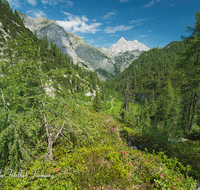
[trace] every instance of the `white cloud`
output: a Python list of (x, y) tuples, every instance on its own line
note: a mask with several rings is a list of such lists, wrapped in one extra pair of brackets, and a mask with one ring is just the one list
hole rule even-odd
[(104, 29), (104, 32), (107, 33), (114, 33), (118, 31), (124, 31), (129, 30), (133, 28), (133, 26), (130, 26), (120, 25), (116, 27), (108, 27)]
[(153, 0), (151, 1), (147, 4), (146, 4), (142, 7), (145, 8), (152, 6), (158, 2), (160, 2), (160, 0)]
[(21, 6), (19, 0), (8, 0), (9, 3), (11, 7), (20, 8)]
[(147, 31), (150, 32), (152, 32), (152, 30)]
[(33, 6), (35, 6), (37, 3), (37, 1), (35, 0), (27, 0), (27, 2)]
[(137, 25), (141, 25), (146, 21), (146, 17), (145, 19), (136, 19), (129, 22), (131, 24)]
[(133, 20), (131, 21), (129, 21), (129, 23), (135, 25), (133, 26), (138, 26), (143, 24), (148, 20), (152, 20), (159, 17), (160, 16), (153, 17), (147, 16), (147, 17)]
[(49, 1), (47, 0), (41, 0), (42, 4), (46, 4), (44, 5), (48, 4)]
[(101, 17), (104, 19), (111, 19), (112, 14), (113, 15), (116, 15), (116, 11), (112, 11), (114, 12), (109, 12)]
[(120, 2), (128, 2), (130, 0), (120, 0)]
[(66, 30), (71, 32), (75, 32), (90, 33), (95, 33), (101, 29), (96, 29), (101, 25), (102, 25), (101, 23), (97, 23), (93, 22), (89, 24), (87, 24), (85, 23), (89, 21), (86, 16), (79, 17), (63, 11), (60, 12), (63, 12), (66, 16), (67, 14), (67, 19), (64, 21), (57, 20), (56, 22)]
[(73, 2), (71, 1), (67, 1), (66, 3), (68, 7), (72, 7), (73, 6)]
[(57, 5), (59, 4), (57, 3), (67, 3), (63, 6), (66, 7), (72, 7), (73, 6), (73, 2), (68, 0), (41, 0), (42, 4), (48, 5), (46, 4), (48, 4), (52, 6)]
[(31, 15), (31, 17), (47, 17), (47, 15), (42, 11), (38, 9), (34, 10), (30, 10), (26, 11), (26, 13)]
[(70, 8), (73, 7), (73, 2), (71, 1), (67, 1), (65, 2), (66, 4), (65, 5), (61, 5), (61, 8), (65, 8), (66, 7)]

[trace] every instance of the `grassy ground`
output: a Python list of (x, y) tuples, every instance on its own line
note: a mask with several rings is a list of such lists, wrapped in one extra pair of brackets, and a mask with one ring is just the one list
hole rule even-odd
[[(122, 103), (122, 101), (117, 100), (119, 101), (112, 100), (111, 102), (111, 106), (112, 105), (110, 109), (103, 111), (107, 114), (114, 115), (119, 115), (121, 109)], [(138, 104), (132, 103), (130, 103), (130, 109), (132, 109), (134, 115), (137, 115), (138, 111), (137, 113), (138, 106), (139, 108)]]

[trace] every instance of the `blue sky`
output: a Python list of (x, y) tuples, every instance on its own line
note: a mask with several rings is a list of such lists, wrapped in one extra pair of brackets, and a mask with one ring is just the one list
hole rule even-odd
[(195, 21), (195, 11), (200, 10), (200, 0), (8, 0), (8, 1), (12, 8), (24, 13), (33, 18), (39, 16), (44, 17), (48, 19), (57, 21), (67, 31), (72, 32), (81, 37), (88, 43), (96, 47), (103, 47), (108, 48), (115, 43), (122, 37), (129, 41), (137, 40), (150, 48), (159, 47), (157, 46), (163, 47), (172, 41), (177, 41), (181, 40), (180, 35), (187, 36), (190, 34), (186, 32), (186, 24), (192, 26)]

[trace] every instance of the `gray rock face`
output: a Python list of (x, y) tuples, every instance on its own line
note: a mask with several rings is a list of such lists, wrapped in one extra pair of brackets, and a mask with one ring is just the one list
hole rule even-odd
[(74, 34), (66, 31), (55, 21), (51, 20), (41, 17), (32, 18), (25, 14), (20, 12), (18, 12), (21, 18), (23, 18), (25, 22), (25, 26), (31, 30), (32, 32), (36, 31), (38, 38), (41, 38), (46, 35), (49, 43), (52, 41), (56, 44), (58, 48), (60, 48), (63, 54), (67, 54), (75, 65), (77, 63), (85, 69), (97, 72), (98, 75), (101, 80), (106, 80), (113, 77), (121, 72), (131, 64), (133, 60), (137, 59), (142, 52), (150, 49), (142, 44), (137, 41), (138, 40), (132, 42), (128, 41), (128, 43), (123, 37), (118, 41), (116, 45), (112, 46), (109, 50), (105, 48), (96, 48), (88, 44), (81, 38)]

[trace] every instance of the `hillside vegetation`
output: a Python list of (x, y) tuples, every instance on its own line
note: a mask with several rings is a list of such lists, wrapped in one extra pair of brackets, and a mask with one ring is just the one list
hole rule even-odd
[[(198, 141), (180, 142), (176, 144), (170, 143), (168, 139), (182, 137), (195, 140), (199, 138), (199, 128), (197, 124), (198, 114), (198, 99), (197, 92), (199, 82), (197, 77), (191, 79), (189, 74), (178, 68), (178, 64), (170, 63), (178, 70), (169, 71), (178, 82), (184, 76), (184, 82), (173, 85), (168, 79), (165, 86), (160, 85), (160, 97), (154, 101), (154, 95), (143, 103), (138, 99), (133, 98), (134, 88), (132, 81), (132, 74), (127, 74), (129, 81), (124, 77), (124, 85), (112, 94), (112, 90), (118, 87), (111, 88), (110, 83), (114, 84), (115, 78), (108, 84), (101, 82), (93, 72), (85, 73), (78, 65), (74, 65), (67, 56), (62, 54), (52, 41), (49, 46), (46, 36), (40, 40), (31, 31), (24, 27), (23, 20), (17, 15), (17, 11), (12, 11), (7, 0), (0, 0), (0, 20), (2, 24), (0, 28), (1, 37), (0, 74), (0, 148), (0, 166), (1, 170), (0, 189), (64, 189), (105, 189), (109, 190), (113, 189), (192, 189), (200, 177), (200, 157), (199, 153), (200, 149)], [(134, 150), (126, 144), (132, 136), (146, 147), (142, 150)], [(189, 50), (190, 46), (180, 42), (179, 51)], [(144, 66), (142, 59), (154, 50), (150, 50), (142, 55), (137, 61)], [(180, 84), (191, 85), (186, 92), (179, 89)], [(197, 66), (195, 50), (190, 61), (194, 61), (194, 66)], [(163, 76), (167, 67), (163, 67), (162, 71), (159, 75)], [(198, 67), (189, 73), (198, 74)], [(193, 44), (200, 43), (196, 37)], [(151, 68), (159, 70), (157, 64)], [(180, 105), (180, 97), (185, 97)], [(200, 18), (199, 11), (195, 17)], [(184, 56), (179, 59), (187, 60)], [(140, 72), (144, 70), (141, 65)], [(148, 80), (152, 79), (150, 74)], [(151, 85), (144, 87), (148, 89)], [(130, 68), (135, 64), (135, 60)], [(188, 62), (184, 62), (186, 67)], [(136, 80), (140, 80), (137, 76)]]

